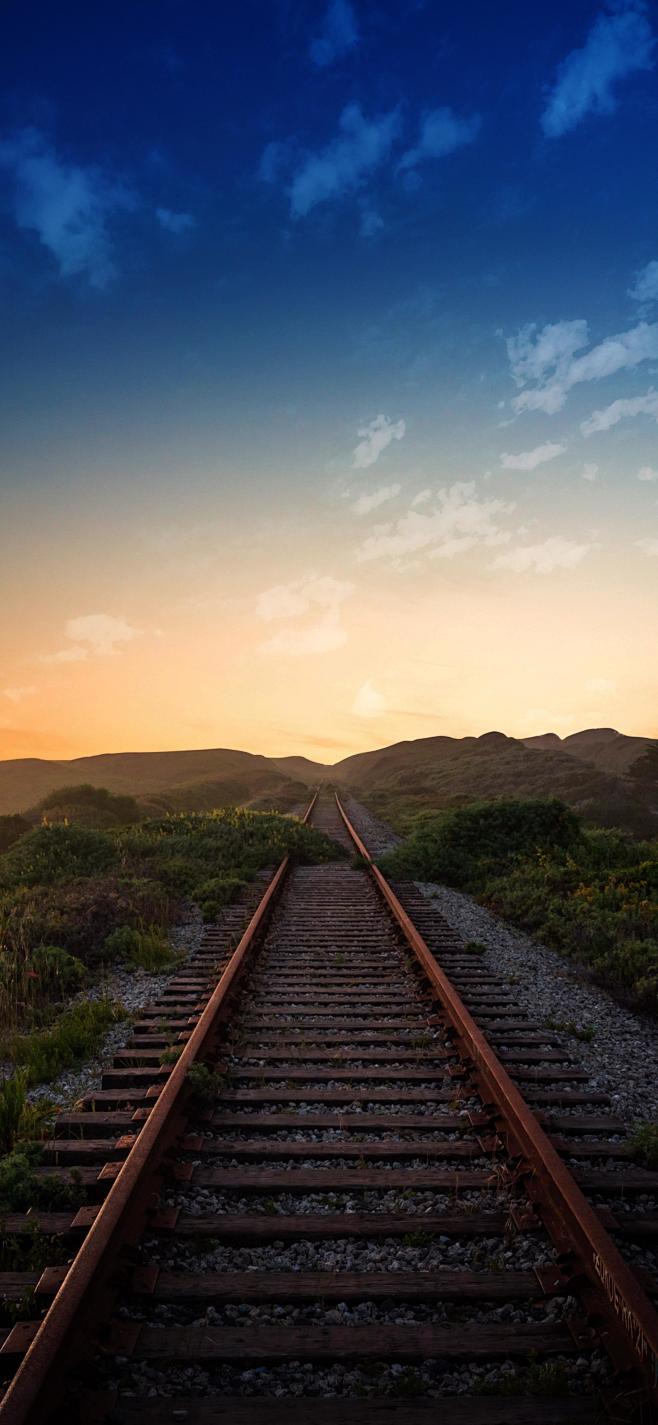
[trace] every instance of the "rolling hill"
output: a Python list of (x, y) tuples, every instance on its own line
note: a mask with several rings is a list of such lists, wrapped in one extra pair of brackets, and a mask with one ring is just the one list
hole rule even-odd
[[(621, 825), (646, 835), (658, 830), (657, 740), (647, 739), (623, 739), (621, 734), (611, 733), (610, 767), (606, 763), (606, 740), (594, 732), (576, 735), (567, 751), (559, 738), (551, 734), (539, 739), (519, 740), (494, 731), (476, 738), (434, 737), (396, 744), (388, 748), (347, 758), (331, 770), (334, 778), (349, 788), (382, 816), (401, 826), (406, 815), (418, 810), (459, 805), (470, 800), (505, 796), (562, 798), (588, 819), (602, 825)], [(626, 748), (623, 762), (615, 739), (638, 744), (632, 753)], [(597, 760), (585, 754), (593, 749)]]
[[(175, 809), (203, 810), (213, 806), (266, 804), (268, 798), (274, 798), (285, 810), (285, 804), (294, 805), (300, 798), (300, 778), (284, 764), (304, 759), (281, 759), (284, 765), (260, 755), (226, 749), (105, 754), (64, 761), (22, 759), (0, 762), (0, 814), (29, 809), (49, 793), (62, 787), (90, 783), (116, 793), (128, 793), (148, 802), (158, 811), (165, 806)], [(302, 779), (301, 792), (305, 792), (306, 782)]]
[(532, 797), (559, 796), (590, 820), (605, 825), (621, 825), (646, 835), (658, 830), (658, 739), (631, 737), (606, 728), (586, 730), (563, 739), (552, 733), (526, 739), (513, 739), (498, 731), (464, 739), (441, 736), (413, 740), (351, 756), (331, 766), (299, 756), (272, 758), (231, 749), (105, 754), (66, 761), (24, 759), (0, 762), (0, 814), (24, 811), (58, 788), (84, 783), (138, 796), (144, 810), (203, 810), (234, 803), (258, 808), (275, 805), (286, 811), (302, 802), (308, 789), (324, 781), (350, 789), (383, 816), (401, 824), (405, 816), (417, 810), (459, 805), (473, 799), (507, 796)]

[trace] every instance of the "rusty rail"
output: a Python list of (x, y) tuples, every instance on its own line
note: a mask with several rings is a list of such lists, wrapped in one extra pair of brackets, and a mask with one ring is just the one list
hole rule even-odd
[[(0, 1404), (0, 1425), (41, 1425), (52, 1416), (71, 1366), (82, 1354), (103, 1301), (112, 1295), (120, 1250), (140, 1236), (153, 1192), (154, 1179), (164, 1155), (180, 1134), (185, 1121), (184, 1105), (189, 1096), (188, 1068), (209, 1058), (217, 1032), (228, 1016), (230, 996), (242, 976), (272, 906), (280, 892), (290, 865), (290, 855), (286, 855), (273, 877), (137, 1137), (70, 1268), (30, 1344)], [(302, 820), (308, 822), (318, 795), (317, 790)]]
[(542, 1208), (544, 1220), (564, 1253), (576, 1257), (577, 1265), (596, 1291), (595, 1312), (604, 1318), (598, 1324), (602, 1340), (612, 1333), (611, 1354), (616, 1343), (622, 1347), (622, 1357), (637, 1366), (655, 1408), (658, 1404), (658, 1313), (569, 1171), (459, 995), (440, 966), (366, 848), (335, 793), (337, 807), (354, 844), (365, 862), (389, 909), (430, 982), (457, 1037), (462, 1055), (475, 1069), (486, 1102), (495, 1105), (508, 1148), (528, 1166), (525, 1187)]

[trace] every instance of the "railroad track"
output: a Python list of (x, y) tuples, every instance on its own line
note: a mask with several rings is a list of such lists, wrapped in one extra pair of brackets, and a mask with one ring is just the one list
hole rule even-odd
[[(658, 1175), (635, 1167), (606, 1097), (592, 1090), (552, 1033), (517, 1010), (512, 992), (487, 972), (413, 886), (390, 888), (376, 869), (347, 860), (314, 867), (280, 867), (269, 883), (207, 930), (200, 951), (135, 1027), (132, 1039), (77, 1111), (60, 1114), (42, 1171), (78, 1179), (87, 1199), (79, 1211), (9, 1216), (0, 1227), (14, 1241), (39, 1226), (56, 1244), (61, 1263), (38, 1274), (20, 1271), (0, 1276), (5, 1301), (34, 1290), (31, 1317), (2, 1333), (0, 1425), (78, 1420), (84, 1425), (161, 1425), (172, 1420), (243, 1425), (351, 1425), (392, 1420), (398, 1425), (507, 1425), (656, 1420), (657, 1277), (628, 1265), (658, 1240)], [(306, 815), (352, 853), (368, 854), (338, 803), (324, 793)], [(161, 1062), (172, 1042), (182, 1050), (174, 1065)]]

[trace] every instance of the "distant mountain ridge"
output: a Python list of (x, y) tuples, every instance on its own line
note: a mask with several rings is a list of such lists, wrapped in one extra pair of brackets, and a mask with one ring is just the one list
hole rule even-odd
[(201, 809), (234, 803), (254, 806), (276, 804), (288, 809), (299, 802), (307, 789), (325, 780), (348, 787), (383, 815), (460, 804), (475, 798), (560, 796), (587, 818), (605, 825), (623, 825), (647, 835), (658, 830), (658, 738), (627, 736), (611, 728), (588, 729), (562, 738), (554, 732), (517, 740), (495, 730), (477, 737), (454, 738), (441, 736), (405, 741), (345, 758), (331, 766), (299, 756), (272, 758), (233, 749), (204, 749), (187, 751), (114, 753), (63, 761), (22, 759), (0, 762), (0, 813), (22, 812), (59, 787), (86, 782), (119, 793), (131, 793), (153, 807)]

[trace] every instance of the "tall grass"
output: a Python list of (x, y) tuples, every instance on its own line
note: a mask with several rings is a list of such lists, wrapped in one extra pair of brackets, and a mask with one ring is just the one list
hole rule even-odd
[(101, 1043), (109, 1027), (127, 1016), (121, 1006), (108, 999), (77, 1001), (55, 1021), (53, 1027), (15, 1036), (10, 1047), (11, 1057), (16, 1064), (25, 1068), (27, 1085), (52, 1082), (63, 1070), (73, 1067), (91, 1055)]

